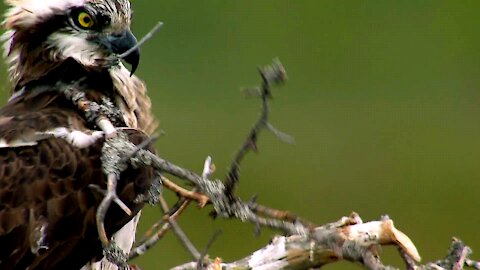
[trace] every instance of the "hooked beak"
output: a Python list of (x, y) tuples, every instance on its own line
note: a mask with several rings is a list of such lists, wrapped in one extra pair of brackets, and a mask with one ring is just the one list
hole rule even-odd
[(120, 56), (124, 60), (131, 65), (131, 77), (137, 69), (139, 63), (140, 57), (140, 53), (139, 49), (134, 47), (137, 45), (137, 39), (130, 30), (128, 30), (118, 35), (111, 35), (107, 37), (108, 44), (110, 45), (112, 52)]

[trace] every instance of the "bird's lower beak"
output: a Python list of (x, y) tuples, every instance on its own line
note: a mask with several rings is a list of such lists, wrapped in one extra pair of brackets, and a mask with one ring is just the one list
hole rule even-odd
[(140, 53), (139, 48), (136, 47), (137, 43), (137, 39), (129, 29), (121, 34), (117, 35), (111, 35), (107, 37), (107, 41), (111, 48), (112, 52), (118, 55), (131, 65), (131, 75), (133, 75), (137, 68), (139, 63), (140, 57)]

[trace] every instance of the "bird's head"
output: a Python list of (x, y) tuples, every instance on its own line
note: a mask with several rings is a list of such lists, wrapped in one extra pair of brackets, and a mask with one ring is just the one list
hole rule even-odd
[[(131, 17), (131, 8), (128, 0), (5, 0), (12, 7), (7, 11), (3, 25), (7, 30), (4, 36), (5, 46), (5, 53), (10, 72), (11, 78), (14, 84), (37, 79), (69, 58), (73, 59), (86, 68), (97, 69), (109, 69), (121, 65), (120, 61), (115, 57), (134, 47), (137, 41), (130, 29)], [(123, 58), (130, 65), (133, 74), (139, 62), (139, 49), (134, 49), (131, 53)]]

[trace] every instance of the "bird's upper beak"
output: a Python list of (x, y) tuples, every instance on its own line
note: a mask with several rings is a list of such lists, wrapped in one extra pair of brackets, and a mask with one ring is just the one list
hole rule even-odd
[[(133, 75), (137, 68), (139, 63), (140, 57), (140, 53), (139, 49), (134, 47), (137, 45), (137, 39), (129, 29), (121, 34), (111, 35), (107, 37), (107, 42), (110, 47), (112, 52), (118, 55), (121, 55), (124, 60), (131, 65), (131, 75)], [(122, 55), (130, 50), (132, 50), (128, 54)]]

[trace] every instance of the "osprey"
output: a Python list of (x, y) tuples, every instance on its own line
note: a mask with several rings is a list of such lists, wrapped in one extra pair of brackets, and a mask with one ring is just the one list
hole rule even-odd
[[(105, 133), (94, 123), (68, 97), (71, 91), (81, 92), (88, 101), (118, 109), (118, 113), (107, 118), (124, 132), (133, 144), (144, 142), (156, 127), (156, 122), (151, 112), (151, 103), (143, 83), (133, 74), (139, 62), (139, 51), (135, 48), (136, 40), (130, 29), (131, 13), (129, 0), (6, 0), (8, 7), (3, 25), (6, 31), (3, 37), (5, 54), (13, 94), (8, 102), (0, 111), (0, 269), (88, 269), (102, 258), (102, 246), (98, 236), (95, 217), (98, 206), (104, 195), (92, 189), (92, 184), (106, 190), (107, 177), (102, 170), (101, 159)], [(114, 204), (109, 208), (105, 220), (107, 234), (117, 240), (119, 246), (128, 253), (132, 245), (137, 222), (143, 203), (135, 199), (147, 194), (150, 186), (157, 176), (151, 168), (135, 168), (129, 167), (120, 176), (116, 190), (119, 197), (132, 211), (133, 215), (129, 216)], [(123, 60), (131, 65), (131, 73), (116, 56), (134, 48)], [(97, 263), (96, 267), (112, 269), (107, 262)]]

